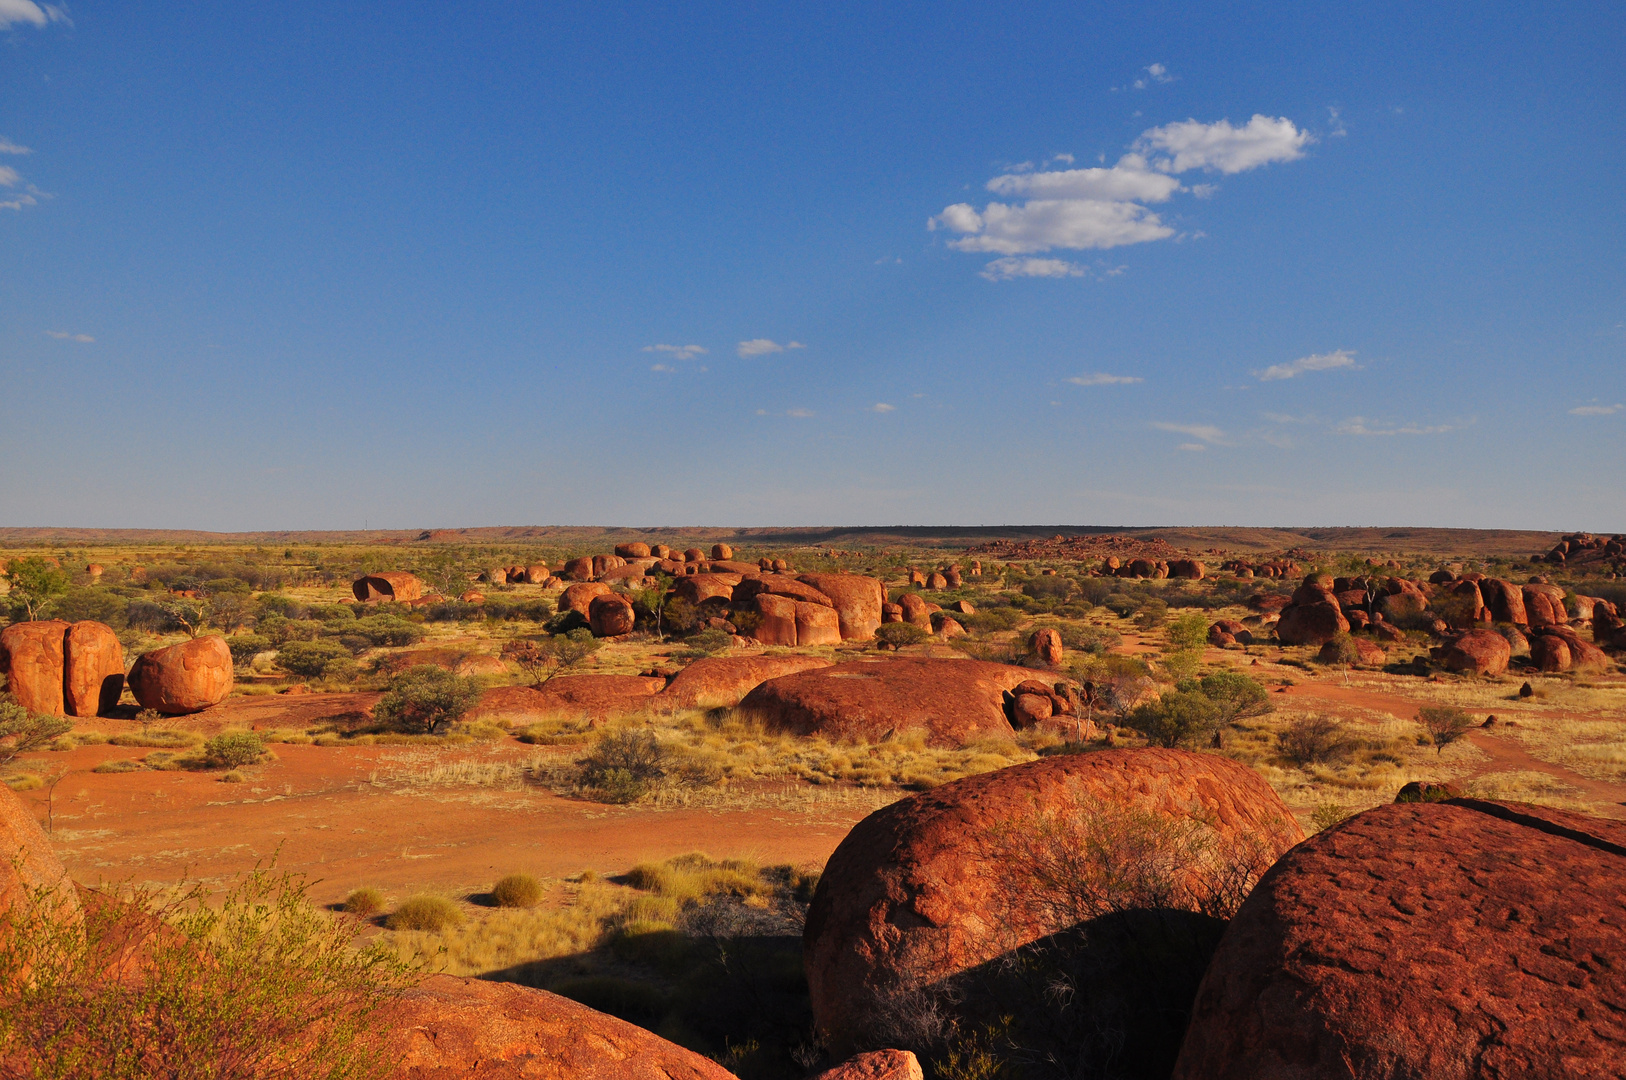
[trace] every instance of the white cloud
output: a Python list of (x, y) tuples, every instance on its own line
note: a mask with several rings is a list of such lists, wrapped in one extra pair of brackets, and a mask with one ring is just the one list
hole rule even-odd
[(27, 155), (33, 153), (32, 149), (12, 142), (4, 137), (0, 137), (0, 153), (18, 155)]
[(1341, 349), (1325, 354), (1316, 354), (1251, 372), (1262, 381), (1289, 379), (1308, 372), (1342, 369), (1359, 369), (1354, 352)]
[(796, 408), (788, 411), (785, 415), (795, 418), (809, 418), (815, 415), (813, 411), (803, 408)]
[(687, 360), (699, 355), (706, 355), (708, 350), (698, 345), (692, 345), (676, 346), (668, 344), (658, 344), (643, 347), (642, 351), (666, 353), (678, 360)]
[(1125, 385), (1140, 383), (1144, 381), (1142, 377), (1112, 375), (1103, 373), (1093, 373), (1088, 375), (1071, 377), (1065, 380), (1069, 383), (1080, 386)]
[(782, 352), (789, 350), (806, 348), (805, 344), (795, 341), (790, 341), (782, 345), (770, 339), (752, 339), (752, 340), (738, 342), (737, 352), (741, 358), (749, 358)]
[(15, 187), (21, 180), (20, 174), (13, 168), (6, 166), (0, 166), (0, 186), (11, 187)]
[(30, 0), (0, 0), (0, 29), (4, 29), (16, 24), (27, 24), (37, 27), (43, 27), (53, 22), (60, 22), (71, 25), (64, 8), (58, 5), (47, 4), (43, 5), (37, 4)]
[(867, 410), (880, 414), (890, 413), (896, 411), (895, 406), (882, 402), (878, 402)]
[(1009, 255), (1048, 251), (1053, 248), (1101, 249), (1165, 238), (1176, 231), (1163, 225), (1158, 216), (1132, 201), (1068, 200), (1035, 200), (1016, 207), (990, 202), (980, 216), (967, 203), (949, 207), (936, 222), (967, 235), (948, 245), (962, 251), (992, 252)]
[(1288, 118), (1272, 118), (1256, 113), (1246, 125), (1234, 128), (1227, 119), (1206, 125), (1193, 119), (1150, 129), (1138, 139), (1135, 148), (1144, 154), (1160, 151), (1173, 156), (1156, 159), (1153, 166), (1165, 172), (1180, 173), (1194, 169), (1217, 170), (1226, 174), (1234, 174), (1275, 162), (1289, 162), (1303, 157), (1303, 147), (1314, 141), (1309, 132), (1298, 129)]
[[(1204, 200), (1219, 191), (1213, 183), (1184, 187), (1177, 174), (1197, 169), (1233, 174), (1271, 163), (1296, 160), (1313, 137), (1287, 119), (1256, 114), (1247, 124), (1236, 128), (1227, 119), (1208, 125), (1193, 120), (1147, 129), (1114, 165), (1077, 169), (1049, 169), (1051, 162), (1072, 163), (1070, 155), (1056, 155), (1036, 172), (1029, 161), (1006, 169), (984, 185), (990, 193), (1025, 202), (989, 202), (980, 211), (970, 203), (953, 204), (927, 220), (928, 230), (942, 229), (959, 235), (947, 245), (958, 250), (1014, 256), (1060, 249), (1103, 249), (1170, 238), (1195, 238), (1202, 233), (1182, 233), (1164, 223), (1148, 206), (1167, 202), (1178, 192), (1187, 191)], [(1078, 276), (1053, 264), (1043, 273), (1023, 272), (1022, 264), (999, 261), (982, 272), (993, 281), (1022, 276)], [(1174, 78), (1159, 64), (1146, 70), (1163, 81)]]
[(675, 373), (677, 369), (666, 364), (658, 363), (650, 367), (651, 372), (671, 373)]
[(1329, 135), (1333, 137), (1342, 137), (1347, 136), (1347, 131), (1341, 119), (1340, 108), (1329, 106), (1327, 110), (1329, 115)]
[(1206, 445), (1199, 443), (1184, 443), (1178, 445), (1177, 449), (1182, 451), (1199, 452), (1206, 452), (1208, 448)]
[(1057, 153), (1046, 162), (1047, 166), (1051, 162), (1063, 162), (1070, 165), (1075, 162), (1075, 156), (1069, 153)]
[(1004, 257), (988, 263), (979, 275), (991, 281), (1006, 280), (1024, 277), (1071, 277), (1082, 276), (1086, 273), (1082, 267), (1064, 260), (1052, 259)]
[(1448, 425), (1425, 426), (1413, 424), (1397, 426), (1357, 416), (1349, 418), (1334, 426), (1333, 431), (1339, 434), (1368, 436), (1423, 435), (1443, 434), (1454, 430), (1454, 426)]
[(1598, 416), (1611, 415), (1621, 411), (1625, 407), (1621, 402), (1611, 405), (1585, 405), (1570, 409), (1569, 414), (1579, 416)]
[(1223, 430), (1211, 425), (1187, 425), (1165, 422), (1153, 422), (1151, 426), (1157, 429), (1185, 435), (1212, 444), (1222, 444), (1225, 437)]
[(46, 331), (47, 336), (60, 340), (66, 340), (81, 343), (93, 343), (95, 339), (89, 335), (81, 333), (76, 334), (64, 331)]
[(0, 209), (8, 209), (20, 211), (23, 207), (37, 205), (40, 197), (50, 197), (33, 185), (24, 182), (23, 177), (12, 167), (0, 165), (0, 188), (14, 189), (21, 186), (22, 190), (8, 193), (6, 197), (0, 199)]
[(1263, 412), (1264, 418), (1274, 423), (1281, 424), (1309, 424), (1315, 422), (1314, 415), (1297, 416), (1272, 412)]

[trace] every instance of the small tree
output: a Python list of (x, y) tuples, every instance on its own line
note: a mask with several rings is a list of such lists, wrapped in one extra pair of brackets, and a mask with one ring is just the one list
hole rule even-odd
[(1205, 695), (1194, 691), (1175, 691), (1159, 700), (1133, 709), (1126, 718), (1126, 725), (1140, 732), (1153, 744), (1169, 748), (1197, 744), (1208, 739), (1217, 728), (1218, 709)]
[(1279, 737), (1282, 753), (1296, 764), (1303, 766), (1341, 759), (1348, 756), (1352, 748), (1344, 728), (1336, 719), (1322, 716), (1305, 716), (1294, 719)]
[(1203, 677), (1198, 684), (1200, 691), (1217, 707), (1217, 725), (1224, 727), (1245, 719), (1254, 718), (1272, 713), (1275, 708), (1263, 686), (1254, 679), (1239, 672), (1224, 670)]
[(36, 714), (25, 708), (7, 695), (0, 698), (0, 767), (8, 765), (19, 755), (40, 749), (71, 730), (74, 725), (72, 719)]
[(411, 732), (442, 734), (478, 702), (481, 691), (478, 682), (431, 665), (418, 665), (391, 679), (386, 692), (375, 707), (374, 716), (380, 723)]
[(1438, 754), (1443, 754), (1444, 747), (1462, 738), (1473, 725), (1472, 718), (1461, 708), (1446, 705), (1422, 706), (1416, 718), (1429, 740), (1436, 748)]
[(68, 592), (70, 582), (68, 574), (41, 556), (31, 556), (11, 562), (5, 576), (10, 585), (10, 597), (14, 605), (21, 604), (26, 614), (26, 621), (35, 621), (47, 605)]
[(1337, 632), (1326, 644), (1319, 655), (1321, 662), (1342, 667), (1346, 684), (1348, 683), (1348, 672), (1350, 665), (1358, 663), (1360, 659), (1358, 648), (1352, 636), (1346, 632)]
[(514, 662), (532, 679), (533, 686), (540, 687), (560, 672), (575, 667), (597, 652), (602, 645), (587, 628), (577, 628), (566, 633), (538, 639), (515, 639), (505, 644), (501, 651), (502, 659)]
[(1207, 640), (1208, 620), (1199, 612), (1189, 612), (1168, 623), (1165, 628), (1165, 633), (1172, 649), (1178, 652), (1189, 651), (1201, 652)]
[(876, 629), (875, 636), (879, 647), (890, 648), (895, 651), (904, 646), (917, 644), (927, 639), (928, 635), (924, 629), (910, 622), (887, 623)]

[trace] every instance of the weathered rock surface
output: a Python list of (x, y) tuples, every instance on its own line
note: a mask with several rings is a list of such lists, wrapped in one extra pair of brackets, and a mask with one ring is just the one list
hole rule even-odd
[(790, 598), (768, 593), (760, 593), (754, 599), (758, 625), (751, 635), (762, 644), (794, 647), (797, 643), (797, 601)]
[(622, 675), (561, 675), (550, 679), (539, 688), (523, 687), (499, 687), (486, 691), (471, 715), (486, 718), (503, 718), (512, 723), (528, 718), (551, 716), (581, 716), (596, 720), (635, 713), (648, 707), (652, 700), (666, 685), (665, 680), (657, 677)]
[(1221, 1080), (1425, 1077), (1616, 1079), (1626, 1073), (1626, 1030), (1620, 1019), (1626, 992), (1626, 907), (1626, 824), (1543, 808), (1465, 800), (1380, 806), (1321, 833), (1284, 855), (1259, 884), (1230, 924), (1203, 982), (1174, 1076), (1178, 1080)]
[(65, 711), (71, 716), (86, 717), (104, 714), (116, 707), (122, 694), (125, 676), (122, 645), (110, 627), (96, 621), (80, 621), (69, 627), (64, 638), (63, 692)]
[(585, 617), (589, 616), (592, 602), (596, 597), (608, 594), (612, 591), (608, 585), (599, 582), (585, 581), (567, 586), (561, 594), (557, 603), (556, 610), (560, 613), (574, 610)]
[(923, 1080), (923, 1071), (915, 1054), (907, 1050), (885, 1049), (858, 1054), (831, 1069), (818, 1074), (811, 1080)]
[(1520, 587), (1529, 623), (1532, 627), (1544, 625), (1559, 625), (1567, 623), (1568, 617), (1564, 604), (1564, 590), (1549, 584), (1533, 583)]
[(196, 712), (218, 703), (230, 693), (234, 683), (232, 658), (224, 637), (207, 636), (149, 652), (138, 658), (128, 675), (129, 688), (142, 706), (170, 716)]
[(78, 921), (80, 908), (73, 884), (29, 808), (6, 785), (0, 785), (0, 927), (8, 914), (19, 905), (31, 905), (37, 901), (53, 905), (59, 919), (65, 922)]
[(615, 637), (632, 633), (635, 620), (633, 605), (626, 597), (614, 593), (595, 596), (590, 603), (588, 616), (591, 630), (595, 637)]
[(590, 582), (594, 580), (594, 569), (592, 557), (580, 557), (567, 561), (560, 576), (565, 579), (580, 582)]
[(1053, 628), (1041, 628), (1032, 635), (1029, 642), (1030, 649), (1040, 660), (1050, 667), (1059, 668), (1064, 660), (1064, 648), (1059, 632)]
[(817, 573), (800, 575), (798, 580), (814, 588), (829, 598), (838, 615), (841, 640), (869, 640), (881, 623), (881, 608), (886, 596), (884, 584), (877, 578), (858, 574)]
[(615, 545), (614, 554), (625, 559), (646, 558), (651, 556), (650, 546), (641, 542), (633, 542)]
[(669, 1042), (644, 1029), (560, 996), (516, 984), (434, 975), (385, 1007), (377, 1017), (377, 1028), (388, 1033), (390, 1052), (399, 1059), (389, 1080), (735, 1080), (734, 1075), (708, 1059)]
[(1252, 769), (1224, 758), (1175, 750), (1147, 749), (1060, 755), (956, 781), (876, 811), (853, 828), (829, 860), (808, 913), (804, 935), (804, 957), (816, 1027), (837, 1055), (875, 1045), (877, 1022), (888, 1015), (900, 994), (929, 988), (1061, 930), (1055, 909), (1028, 904), (1032, 870), (1015, 864), (996, 838), (1013, 830), (1029, 833), (1037, 814), (1083, 823), (1116, 813), (1145, 814), (1211, 830), (1216, 848), (1247, 849), (1249, 864), (1266, 864), (1302, 838), (1301, 830), (1266, 782)]
[(62, 716), (65, 712), (64, 689), (64, 640), (70, 624), (59, 619), (16, 623), (0, 631), (0, 668), (7, 673), (9, 689), (20, 705), (36, 713)]
[(740, 709), (755, 713), (771, 729), (838, 739), (878, 741), (888, 733), (924, 729), (932, 746), (956, 746), (987, 734), (1012, 734), (1003, 706), (1003, 694), (1034, 674), (1030, 669), (972, 660), (902, 658), (872, 661), (853, 661), (772, 679), (755, 688), (741, 701)]
[(358, 601), (412, 601), (423, 595), (422, 582), (412, 573), (401, 571), (387, 571), (358, 578), (352, 585), (353, 593)]
[(918, 593), (906, 593), (899, 599), (903, 614), (903, 620), (928, 632), (932, 630), (930, 615), (935, 606), (924, 600)]
[(1459, 635), (1439, 649), (1439, 658), (1448, 670), (1483, 675), (1498, 675), (1505, 672), (1511, 657), (1511, 644), (1494, 630), (1476, 629)]
[(742, 657), (707, 657), (695, 661), (683, 669), (661, 693), (662, 702), (678, 708), (717, 708), (737, 705), (749, 692), (767, 680), (801, 671), (830, 666), (832, 661), (819, 657), (805, 656), (746, 656)]
[(1289, 604), (1282, 608), (1276, 630), (1278, 640), (1289, 645), (1324, 645), (1339, 633), (1347, 633), (1351, 627), (1331, 589), (1331, 583), (1322, 581), (1315, 575), (1310, 575), (1294, 594)]

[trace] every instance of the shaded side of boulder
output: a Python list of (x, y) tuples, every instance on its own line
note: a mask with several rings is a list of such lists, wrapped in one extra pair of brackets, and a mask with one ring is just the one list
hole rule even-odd
[(590, 628), (595, 637), (616, 637), (632, 633), (635, 619), (633, 605), (626, 597), (612, 592), (596, 596), (591, 600), (588, 613)]
[(96, 621), (80, 621), (70, 626), (64, 637), (63, 697), (67, 715), (86, 717), (106, 714), (116, 707), (122, 694), (125, 678), (122, 645), (110, 627)]
[(1379, 806), (1320, 833), (1283, 856), (1261, 881), (1231, 922), (1203, 981), (1174, 1076), (1178, 1080), (1240, 1080), (1274, 1076), (1314, 1080), (1356, 1077), (1620, 1077), (1626, 1060), (1626, 1039), (1615, 1003), (1626, 1002), (1626, 925), (1621, 898), (1626, 875), (1626, 824), (1543, 808), (1462, 799)]
[(387, 571), (361, 577), (352, 584), (353, 593), (358, 601), (412, 601), (423, 595), (422, 582), (413, 574), (403, 571)]
[(29, 808), (6, 785), (0, 785), (0, 928), (13, 911), (40, 903), (48, 905), (59, 920), (76, 923), (82, 914), (73, 883)]

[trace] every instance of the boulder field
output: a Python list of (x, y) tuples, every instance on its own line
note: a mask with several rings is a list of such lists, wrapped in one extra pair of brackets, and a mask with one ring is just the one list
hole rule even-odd
[[(836, 1056), (887, 1045), (899, 1004), (966, 976), (1016, 949), (1073, 926), (1077, 915), (1026, 901), (1044, 891), (1045, 870), (1012, 857), (1002, 840), (1047, 834), (1041, 819), (1061, 828), (1089, 828), (1092, 821), (1151, 822), (1150, 828), (1202, 830), (1212, 853), (1235, 855), (1215, 865), (1221, 874), (1245, 861), (1244, 876), (1255, 876), (1304, 835), (1266, 781), (1248, 767), (1224, 758), (1175, 750), (1142, 749), (1055, 756), (959, 780), (876, 811), (856, 825), (831, 856), (816, 890), (805, 924), (804, 957), (816, 1028)], [(1056, 851), (1066, 864), (1059, 876), (1085, 890), (1109, 888), (1087, 858), (1073, 858), (1081, 847), (1063, 838)], [(1186, 885), (1208, 885), (1203, 868), (1183, 861), (1177, 871)]]
[(1032, 669), (974, 660), (900, 658), (896, 659), (851, 661), (770, 679), (753, 689), (740, 702), (739, 709), (760, 719), (771, 730), (800, 735), (818, 735), (832, 740), (875, 741), (911, 730), (925, 730), (932, 746), (958, 746), (985, 735), (1011, 736), (1013, 729), (1006, 710), (1006, 693), (1036, 675)]
[(0, 632), (0, 671), (7, 675), (9, 689), (20, 705), (40, 714), (88, 717), (106, 713), (116, 706), (123, 690), (125, 678), (122, 647), (112, 629), (101, 623), (88, 620), (70, 624), (59, 620), (15, 623)]
[(1292, 849), (1266, 874), (1230, 923), (1199, 989), (1174, 1080), (1304, 1080), (1407, 1077), (1559, 1077), (1599, 1080), (1626, 1075), (1626, 966), (1626, 823), (1519, 804), (1455, 799), (1387, 805), (1357, 815)]

